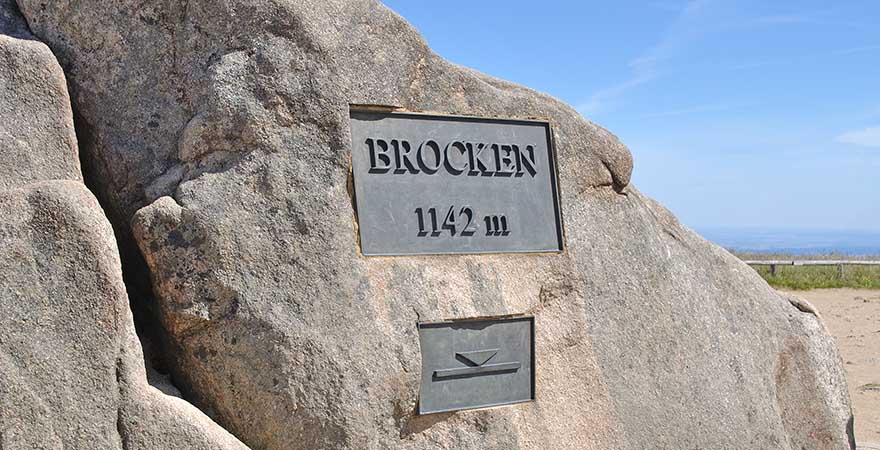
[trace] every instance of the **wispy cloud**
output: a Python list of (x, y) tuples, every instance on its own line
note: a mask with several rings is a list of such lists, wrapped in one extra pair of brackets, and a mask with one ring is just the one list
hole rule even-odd
[(577, 107), (578, 111), (582, 114), (587, 116), (597, 114), (611, 101), (638, 86), (653, 80), (657, 75), (652, 72), (648, 72), (636, 75), (625, 81), (593, 93), (590, 99)]
[(880, 45), (868, 45), (870, 46), (865, 46), (842, 49), (831, 52), (831, 54), (836, 55), (846, 55), (877, 51), (880, 50)]
[[(626, 96), (641, 87), (676, 72), (677, 59), (691, 47), (711, 34), (728, 33), (742, 34), (756, 27), (782, 27), (794, 25), (854, 27), (858, 25), (832, 20), (836, 14), (834, 9), (803, 11), (788, 11), (781, 14), (759, 16), (743, 14), (742, 8), (735, 2), (720, 0), (690, 0), (683, 4), (659, 0), (650, 4), (654, 7), (666, 10), (676, 8), (677, 13), (655, 45), (648, 48), (628, 63), (628, 73), (619, 82), (595, 91), (584, 101), (577, 105), (577, 109), (586, 116), (594, 116), (607, 112), (625, 100)], [(880, 44), (868, 44), (794, 56), (788, 54), (762, 60), (732, 62), (725, 70), (744, 70), (775, 66), (781, 66), (871, 52), (880, 51)], [(657, 117), (690, 113), (690, 107), (681, 112), (673, 111), (659, 113)]]
[(677, 13), (681, 11), (685, 2), (679, 1), (655, 1), (653, 2), (649, 2), (648, 6), (664, 11), (675, 12)]
[(785, 65), (791, 63), (795, 61), (795, 59), (775, 59), (777, 60), (772, 60), (756, 61), (741, 63), (730, 66), (728, 69), (733, 71), (744, 70), (766, 67), (772, 66)]
[(808, 22), (809, 20), (806, 16), (800, 15), (778, 15), (776, 16), (766, 16), (757, 18), (755, 22), (759, 24), (774, 25), (796, 24)]
[(639, 119), (662, 118), (676, 116), (714, 112), (727, 111), (753, 106), (756, 103), (740, 103), (736, 104), (732, 103), (719, 103), (717, 104), (713, 104), (699, 105), (685, 108), (675, 109), (646, 114), (638, 117)]
[(835, 19), (835, 16), (839, 17), (839, 9), (837, 6), (817, 10), (807, 11), (801, 10), (783, 14), (762, 16), (742, 24), (747, 25), (756, 25), (760, 26), (767, 25), (773, 26), (780, 25), (807, 25), (830, 26), (837, 26), (853, 28), (861, 28), (872, 27), (872, 24), (865, 22), (855, 22)]
[(839, 142), (866, 147), (871, 147), (880, 148), (880, 126), (875, 126), (853, 131), (846, 132), (836, 137), (835, 140)]
[[(863, 27), (864, 24), (837, 21), (827, 18), (835, 12), (833, 8), (823, 10), (809, 11), (800, 11), (787, 14), (763, 16), (748, 20), (744, 20), (738, 23), (731, 23), (731, 28), (770, 27), (797, 25), (806, 25), (824, 27), (841, 27), (854, 28)], [(843, 56), (876, 51), (880, 50), (880, 45), (874, 44), (800, 55), (793, 57), (789, 56), (757, 61), (743, 62), (730, 66), (728, 70), (742, 70), (792, 64), (807, 61), (837, 56)]]
[(660, 41), (644, 53), (629, 62), (630, 76), (623, 81), (597, 91), (592, 94), (588, 100), (578, 105), (577, 109), (583, 114), (588, 116), (597, 114), (604, 110), (608, 105), (635, 88), (656, 79), (660, 76), (660, 64), (671, 57), (698, 34), (702, 24), (699, 18), (701, 14), (712, 0), (690, 0), (680, 9), (677, 18), (667, 29)]
[(773, 66), (795, 64), (808, 61), (814, 61), (818, 59), (825, 59), (830, 57), (843, 56), (880, 51), (880, 45), (866, 45), (864, 46), (853, 47), (827, 51), (828, 52), (806, 54), (795, 57), (781, 58), (770, 60), (747, 62), (733, 65), (728, 68), (730, 70), (743, 70)]

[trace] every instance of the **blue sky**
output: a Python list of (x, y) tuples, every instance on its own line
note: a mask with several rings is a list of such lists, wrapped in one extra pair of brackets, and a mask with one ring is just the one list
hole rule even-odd
[(631, 148), (635, 158), (634, 185), (667, 206), (685, 223), (693, 228), (738, 227), (880, 231), (880, 24), (880, 1), (638, 1), (593, 2), (587, 1), (451, 0), (440, 1), (386, 0), (386, 4), (417, 26), (435, 51), (451, 61), (546, 92), (576, 107), (585, 116), (616, 134)]

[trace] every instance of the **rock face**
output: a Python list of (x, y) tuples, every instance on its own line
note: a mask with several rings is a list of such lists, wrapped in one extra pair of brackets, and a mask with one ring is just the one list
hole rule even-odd
[(3, 369), (0, 375), (0, 447), (5, 448), (102, 448), (147, 449), (170, 448), (246, 448), (184, 400), (166, 395), (148, 385), (139, 343), (135, 335), (112, 230), (95, 199), (80, 181), (46, 181), (0, 192), (0, 304), (4, 313), (0, 319), (0, 359)]
[(0, 449), (70, 449), (247, 448), (184, 400), (168, 396), (148, 384), (140, 346), (134, 331), (113, 231), (96, 200), (81, 182), (72, 125), (72, 118), (63, 76), (49, 49), (20, 28), (15, 34), (7, 27), (17, 16), (9, 2), (0, 2), (0, 16), (5, 34), (0, 36), (0, 52), (4, 56), (0, 74), (0, 236), (0, 369)]
[(36, 180), (55, 179), (82, 180), (80, 171), (70, 103), (63, 73), (49, 48), (31, 35), (23, 18), (17, 13), (12, 0), (0, 0), (0, 97), (0, 104), (4, 108), (0, 113), (0, 157), (7, 163), (0, 165), (0, 190)]
[[(270, 449), (661, 449), (849, 449), (848, 423), (851, 419), (843, 373), (831, 341), (816, 315), (770, 289), (750, 268), (680, 225), (669, 213), (630, 186), (631, 154), (613, 135), (580, 117), (573, 109), (545, 95), (450, 64), (431, 52), (418, 34), (398, 16), (371, 0), (241, 0), (138, 3), (132, 2), (18, 0), (33, 31), (53, 48), (67, 69), (75, 105), (88, 136), (80, 143), (120, 228), (129, 225), (148, 263), (165, 330), (174, 348), (174, 374), (186, 394), (248, 446)], [(348, 120), (349, 104), (371, 104), (469, 115), (550, 118), (557, 147), (566, 248), (562, 254), (366, 257), (359, 255), (349, 177), (351, 147)], [(531, 313), (536, 318), (537, 401), (489, 410), (416, 416), (420, 362), (416, 321)]]

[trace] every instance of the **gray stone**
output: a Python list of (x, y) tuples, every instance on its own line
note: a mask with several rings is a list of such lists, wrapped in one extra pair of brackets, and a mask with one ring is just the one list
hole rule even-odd
[(148, 384), (140, 344), (136, 337), (124, 287), (113, 232), (96, 200), (79, 181), (47, 181), (30, 184), (23, 188), (0, 191), (0, 329), (0, 448), (94, 448), (155, 449), (166, 448), (233, 449), (246, 447), (183, 399), (168, 396)]
[[(772, 290), (748, 266), (697, 236), (629, 184), (632, 162), (629, 151), (612, 135), (553, 98), (446, 62), (431, 52), (411, 26), (373, 0), (161, 2), (157, 3), (19, 0), (35, 33), (50, 44), (69, 71), (73, 97), (89, 139), (83, 142), (103, 194), (123, 225), (133, 216), (133, 233), (149, 265), (164, 327), (173, 346), (175, 378), (185, 393), (249, 446), (270, 449), (641, 449), (645, 448), (780, 449), (848, 449), (849, 402), (838, 357), (818, 318)], [(350, 186), (349, 104), (394, 105), (406, 109), (471, 115), (550, 119), (555, 130), (566, 247), (563, 254), (364, 258), (359, 254)], [(536, 401), (497, 409), (419, 416), (415, 413), (420, 365), (416, 321), (511, 315), (535, 315)]]
[(69, 100), (61, 70), (48, 48), (29, 35), (23, 20), (9, 2), (0, 0), (0, 33), (0, 51), (3, 63), (0, 67), (0, 234), (0, 410), (0, 448), (133, 449), (187, 448), (204, 449), (245, 449), (243, 444), (186, 401), (164, 394), (148, 384), (141, 347), (134, 330), (114, 234), (99, 204), (81, 181)]
[(35, 39), (29, 32), (23, 18), (16, 11), (13, 0), (0, 0), (0, 97), (0, 161), (15, 161), (15, 164), (0, 164), (0, 189), (15, 187), (34, 181), (48, 179), (83, 180), (80, 171), (70, 103), (63, 72), (48, 47)]

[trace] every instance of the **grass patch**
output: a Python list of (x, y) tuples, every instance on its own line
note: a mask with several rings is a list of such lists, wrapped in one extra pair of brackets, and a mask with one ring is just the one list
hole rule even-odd
[[(822, 288), (841, 288), (880, 289), (880, 266), (865, 266), (843, 265), (843, 277), (839, 275), (837, 266), (777, 266), (776, 274), (772, 275), (769, 265), (754, 265), (753, 267), (771, 286), (796, 290), (804, 290)], [(835, 254), (811, 255), (760, 254), (733, 252), (742, 260), (880, 260), (880, 256), (873, 256), (853, 257)]]
[(880, 289), (880, 266), (844, 266), (843, 277), (838, 277), (838, 270), (836, 266), (777, 266), (776, 275), (771, 275), (769, 266), (752, 266), (771, 286), (796, 290), (803, 290), (823, 288), (843, 288)]
[(727, 249), (730, 252), (742, 260), (832, 260), (855, 261), (880, 261), (880, 255), (871, 255), (853, 256), (840, 253), (821, 253), (806, 255), (795, 255), (783, 253), (761, 253), (743, 252)]

